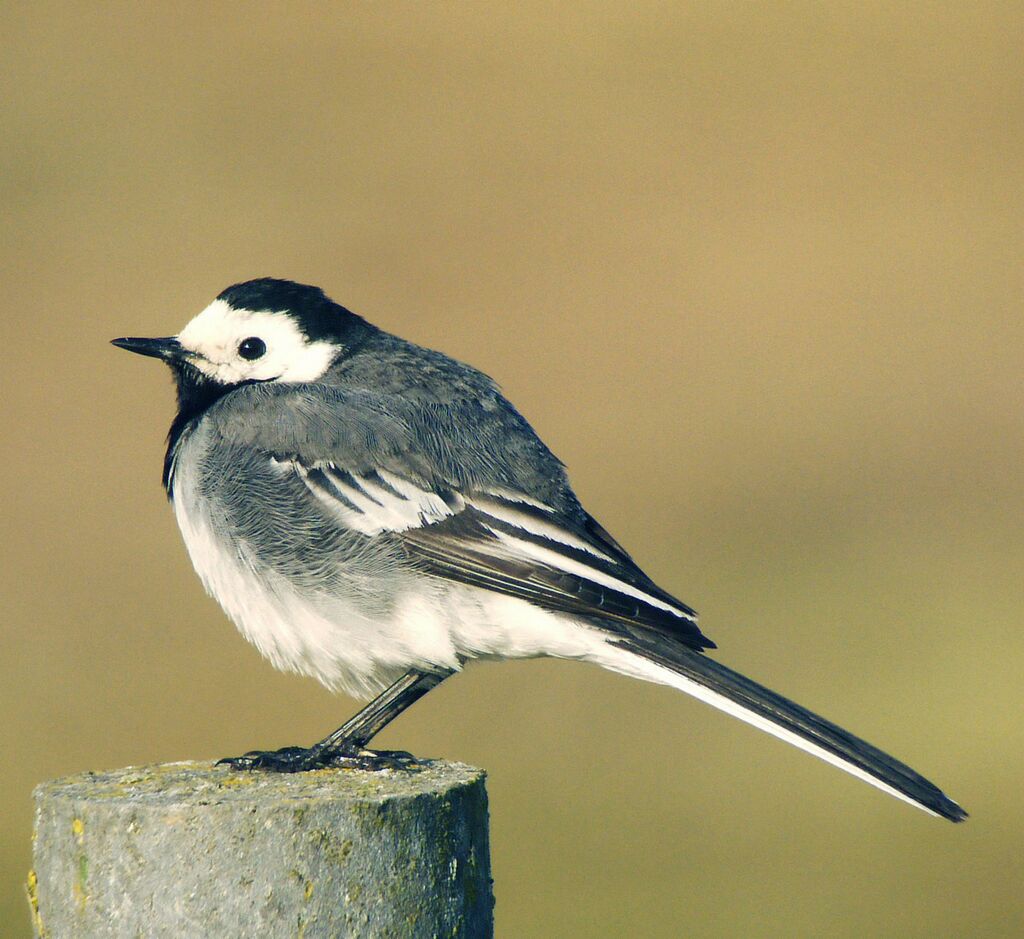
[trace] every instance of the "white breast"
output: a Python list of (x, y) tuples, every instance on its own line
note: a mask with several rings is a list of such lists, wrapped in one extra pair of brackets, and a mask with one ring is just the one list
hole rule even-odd
[(176, 517), (192, 563), (208, 593), (215, 598), (245, 637), (278, 668), (315, 677), (329, 688), (360, 697), (376, 693), (412, 666), (456, 659), (447, 636), (398, 636), (394, 624), (376, 621), (342, 598), (300, 591), (284, 577), (262, 565), (245, 542), (218, 530), (211, 517), (208, 504), (197, 498), (188, 462), (179, 460), (174, 479), (173, 498)]

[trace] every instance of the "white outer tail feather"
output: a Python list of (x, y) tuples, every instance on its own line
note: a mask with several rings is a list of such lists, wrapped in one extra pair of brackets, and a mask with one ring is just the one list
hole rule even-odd
[(774, 723), (764, 717), (741, 706), (727, 697), (689, 678), (624, 649), (609, 644), (595, 655), (588, 656), (588, 660), (618, 673), (643, 680), (669, 686), (687, 693), (708, 704), (804, 751), (935, 817), (941, 817), (937, 813), (855, 765), (789, 730)]

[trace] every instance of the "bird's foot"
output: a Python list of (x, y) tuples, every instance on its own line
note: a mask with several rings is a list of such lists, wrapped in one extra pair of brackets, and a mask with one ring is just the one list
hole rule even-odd
[(239, 757), (220, 759), (216, 765), (226, 765), (235, 770), (265, 770), (270, 772), (293, 773), (328, 768), (344, 768), (374, 771), (403, 769), (408, 770), (420, 766), (420, 761), (407, 751), (370, 750), (362, 747), (332, 748), (314, 746), (309, 748), (287, 747), (274, 751), (250, 751)]

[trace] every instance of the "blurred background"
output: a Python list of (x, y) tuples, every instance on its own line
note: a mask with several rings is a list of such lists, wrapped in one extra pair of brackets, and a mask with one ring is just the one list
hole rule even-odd
[(697, 607), (721, 659), (842, 723), (930, 775), (973, 814), (959, 828), (936, 820), (680, 694), (565, 662), (479, 665), (431, 695), (381, 737), (381, 743), (488, 768), (499, 936), (1015, 936), (1024, 933), (1022, 665), (1024, 392), (1021, 256), (1024, 128), (1019, 4), (884, 3), (392, 4), (388, 5), (41, 3), (3, 5), (2, 180), (4, 577), (0, 669), (0, 933), (30, 934), (22, 884), (30, 863), (31, 787), (42, 779), (83, 770), (223, 755), (320, 739), (357, 706), (268, 666), (201, 591), (158, 483), (173, 391), (164, 369), (108, 347), (112, 336), (173, 334), (228, 284), (264, 274), (312, 282), (380, 326), (473, 363), (493, 375), (570, 469), (581, 499), (662, 585)]

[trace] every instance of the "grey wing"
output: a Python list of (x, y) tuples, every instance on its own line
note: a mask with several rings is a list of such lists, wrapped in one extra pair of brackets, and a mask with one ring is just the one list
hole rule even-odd
[(422, 573), (521, 598), (544, 609), (576, 615), (620, 635), (648, 629), (697, 649), (714, 647), (697, 626), (695, 612), (652, 582), (604, 529), (581, 508), (569, 486), (563, 468), (514, 409), (498, 395), (492, 402), (476, 399), (435, 406), (410, 403), (390, 396), (315, 386), (256, 386), (218, 420), (221, 435), (230, 446), (254, 452), (289, 492), (300, 483), (320, 546), (330, 542), (321, 530), (325, 524), (350, 542), (362, 539), (401, 556)]
[(545, 446), (518, 412), (497, 391), (443, 403), (413, 401), (396, 394), (378, 394), (365, 390), (349, 390), (325, 384), (266, 384), (245, 386), (220, 401), (207, 415), (216, 420), (226, 443), (258, 448), (281, 458), (295, 457), (307, 465), (331, 463), (357, 474), (384, 469), (429, 488), (447, 487), (462, 488), (508, 487), (571, 514), (583, 514), (567, 480), (564, 467)]

